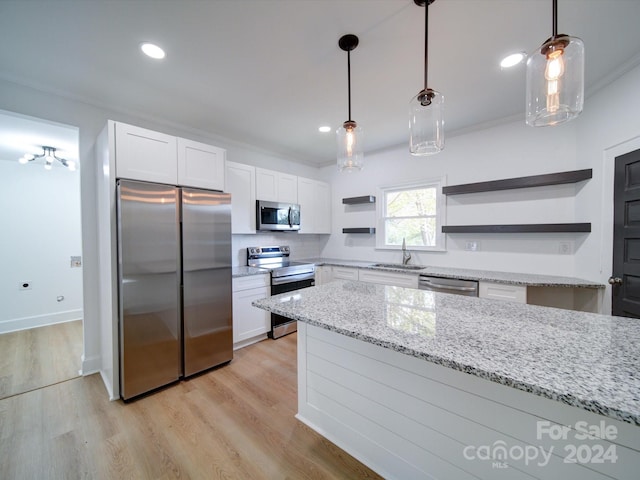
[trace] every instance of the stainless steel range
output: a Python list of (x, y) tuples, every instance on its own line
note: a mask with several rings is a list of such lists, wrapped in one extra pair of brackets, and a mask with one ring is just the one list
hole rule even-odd
[[(269, 246), (267, 247), (247, 247), (247, 266), (269, 269), (271, 276), (271, 295), (289, 292), (295, 290), (315, 286), (315, 264), (289, 261), (290, 250), (289, 246)], [(275, 339), (290, 333), (297, 331), (297, 321), (271, 313), (271, 330), (268, 335), (271, 338)]]

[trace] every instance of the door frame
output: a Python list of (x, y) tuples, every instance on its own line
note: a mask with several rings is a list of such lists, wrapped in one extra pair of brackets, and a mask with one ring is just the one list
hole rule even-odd
[(601, 278), (605, 282), (606, 287), (601, 310), (604, 314), (610, 315), (612, 310), (612, 292), (611, 287), (607, 282), (613, 271), (613, 251), (614, 229), (614, 192), (615, 158), (630, 152), (640, 149), (640, 135), (639, 135), (610, 147), (604, 150), (602, 170), (602, 200), (603, 198), (601, 238), (600, 241), (602, 248), (602, 253), (600, 261), (600, 266)]

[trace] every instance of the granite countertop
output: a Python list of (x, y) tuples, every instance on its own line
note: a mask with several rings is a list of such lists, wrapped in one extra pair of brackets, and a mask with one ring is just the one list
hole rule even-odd
[(488, 281), (507, 284), (530, 286), (548, 286), (594, 288), (605, 288), (604, 284), (578, 278), (548, 275), (493, 271), (487, 270), (454, 268), (430, 266), (426, 266), (418, 270), (407, 270), (400, 268), (375, 266), (376, 262), (357, 261), (323, 258), (304, 259), (318, 266), (327, 265), (370, 269), (395, 272), (410, 275), (428, 275), (449, 278), (482, 281)]
[(254, 267), (242, 266), (232, 267), (232, 278), (244, 277), (245, 276), (257, 275), (268, 274), (269, 272), (268, 270)]
[(358, 282), (336, 280), (327, 284), (254, 301), (254, 306), (297, 320), (499, 383), (619, 420), (640, 426), (640, 324), (638, 320), (470, 297)]

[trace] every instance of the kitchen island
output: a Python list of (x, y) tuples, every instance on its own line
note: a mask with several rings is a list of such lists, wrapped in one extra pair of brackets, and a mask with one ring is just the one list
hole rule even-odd
[(325, 285), (255, 301), (253, 305), (298, 320), (298, 418), (386, 478), (506, 478), (561, 478), (565, 479), (636, 478), (640, 467), (640, 325), (637, 320), (357, 282), (334, 281)]

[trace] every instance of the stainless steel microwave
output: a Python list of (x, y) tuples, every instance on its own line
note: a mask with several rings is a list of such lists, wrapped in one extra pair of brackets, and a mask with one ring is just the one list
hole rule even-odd
[(296, 231), (300, 229), (300, 206), (297, 204), (291, 204), (257, 200), (256, 205), (256, 229), (262, 231)]

